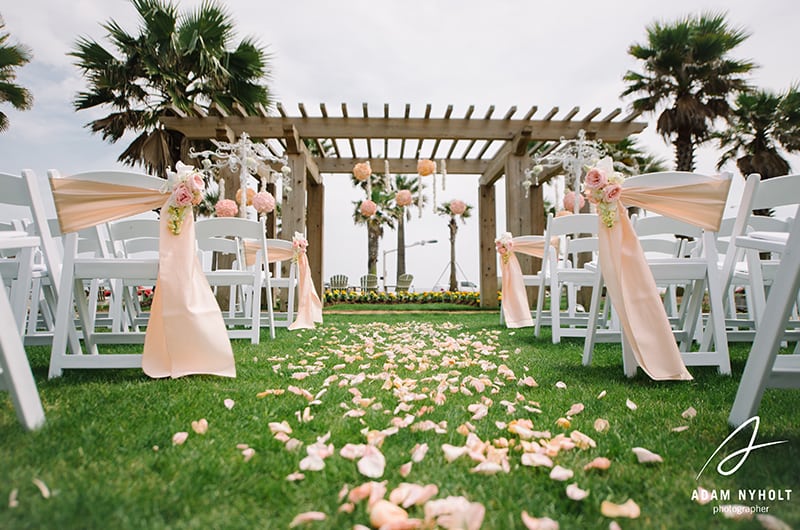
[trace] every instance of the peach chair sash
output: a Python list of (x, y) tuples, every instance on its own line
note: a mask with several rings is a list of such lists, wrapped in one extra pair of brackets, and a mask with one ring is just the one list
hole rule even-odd
[[(295, 258), (295, 251), (270, 245), (270, 241), (267, 242), (268, 263), (274, 263), (291, 259), (297, 259), (298, 271), (298, 307), (296, 319), (288, 328), (289, 330), (302, 329), (315, 329), (315, 323), (322, 323), (322, 303), (316, 291), (307, 257), (306, 252), (298, 252)], [(256, 253), (259, 245), (250, 241), (245, 241), (245, 258), (247, 266), (252, 266), (255, 262)]]
[[(516, 253), (528, 255), (540, 258), (544, 256), (545, 243), (544, 236), (526, 237), (511, 238), (511, 250), (500, 254), (502, 283), (501, 288), (502, 308), (506, 326), (510, 328), (530, 327), (534, 325), (524, 283), (523, 276)], [(558, 238), (555, 238), (555, 246), (558, 246)]]
[(654, 380), (692, 380), (682, 360), (654, 279), (626, 210), (626, 206), (637, 206), (714, 231), (719, 228), (730, 185), (730, 178), (710, 177), (701, 182), (679, 185), (651, 187), (623, 185), (617, 208), (617, 222), (610, 228), (599, 220), (599, 261), (607, 291), (619, 316), (624, 335), (640, 367)]
[[(159, 271), (143, 350), (142, 365), (145, 373), (153, 378), (170, 377), (175, 378), (192, 374), (208, 374), (235, 378), (235, 363), (231, 345), (220, 309), (197, 258), (193, 215), (186, 215), (180, 234), (175, 235), (168, 229), (168, 215), (162, 215), (160, 220)], [(50, 181), (59, 222), (64, 233), (69, 232), (144, 212), (159, 207), (166, 211), (169, 199), (162, 191), (78, 179), (61, 178)]]

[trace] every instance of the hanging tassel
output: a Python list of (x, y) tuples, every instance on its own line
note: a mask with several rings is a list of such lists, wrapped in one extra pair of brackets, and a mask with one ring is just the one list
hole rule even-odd
[(436, 173), (433, 173), (432, 177), (433, 185), (433, 199), (432, 210), (435, 214), (436, 209), (437, 197), (437, 188)]
[(384, 159), (384, 169), (385, 177), (387, 180), (387, 182), (390, 182), (390, 170), (389, 163), (388, 159)]
[(442, 174), (442, 188), (444, 192), (446, 189), (446, 179), (447, 173), (446, 160), (442, 159), (440, 162)]
[(421, 219), (422, 215), (422, 202), (423, 184), (422, 177), (418, 175), (417, 184), (418, 182), (418, 193), (417, 204), (419, 212), (419, 216)]

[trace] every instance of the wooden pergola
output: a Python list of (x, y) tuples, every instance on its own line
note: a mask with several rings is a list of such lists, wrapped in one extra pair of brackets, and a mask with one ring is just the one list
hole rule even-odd
[[(462, 116), (453, 116), (453, 105), (448, 105), (442, 116), (433, 117), (431, 105), (426, 105), (422, 115), (412, 115), (411, 105), (406, 104), (400, 115), (391, 115), (389, 105), (384, 103), (381, 115), (371, 114), (366, 102), (358, 112), (343, 103), (335, 116), (324, 103), (319, 104), (319, 112), (312, 115), (301, 102), (298, 115), (290, 115), (281, 104), (277, 105), (277, 116), (262, 108), (257, 115), (248, 114), (241, 106), (228, 113), (215, 105), (207, 112), (197, 106), (190, 115), (173, 109), (160, 118), (167, 128), (179, 131), (189, 140), (222, 139), (233, 142), (243, 132), (266, 142), (276, 155), (287, 155), (292, 172), (292, 192), (282, 205), (282, 232), (290, 236), (296, 231), (306, 233), (309, 241), (308, 254), (316, 286), (321, 290), (323, 283), (324, 174), (351, 173), (354, 165), (368, 160), (379, 172), (387, 159), (392, 173), (415, 174), (418, 159), (445, 160), (448, 175), (479, 175), (479, 219), (480, 293), (483, 306), (497, 306), (497, 265), (494, 241), (496, 234), (495, 182), (505, 175), (506, 228), (514, 235), (543, 234), (545, 221), (542, 184), (547, 180), (547, 175), (530, 189), (529, 197), (525, 200), (522, 185), (532, 152), (542, 154), (558, 149), (561, 138), (574, 138), (582, 128), (588, 137), (614, 143), (643, 130), (647, 124), (635, 121), (638, 112), (621, 117), (622, 109), (616, 109), (601, 118), (601, 108), (596, 108), (582, 116), (576, 106), (560, 117), (557, 106), (536, 119), (538, 108), (533, 105), (523, 116), (515, 118), (517, 107), (513, 106), (501, 116), (494, 116), (495, 107), (491, 105), (484, 114), (475, 116), (475, 105), (470, 105)], [(536, 264), (529, 258), (520, 261), (524, 270), (532, 272)]]

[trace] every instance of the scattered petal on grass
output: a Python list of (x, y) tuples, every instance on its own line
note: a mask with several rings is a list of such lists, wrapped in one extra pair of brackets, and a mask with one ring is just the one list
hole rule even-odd
[(598, 394), (597, 399), (603, 399), (607, 394), (606, 390), (603, 390)]
[(191, 422), (192, 429), (198, 434), (203, 435), (207, 432), (208, 428), (208, 424), (207, 419), (203, 418), (196, 421)]
[(19, 503), (17, 498), (18, 496), (18, 488), (13, 488), (9, 495), (8, 507), (10, 508), (14, 508), (18, 507)]
[(561, 481), (565, 481), (570, 479), (574, 476), (574, 472), (571, 470), (563, 467), (559, 465), (554, 466), (549, 475), (552, 480)]
[(631, 450), (636, 454), (639, 463), (647, 464), (648, 463), (658, 463), (663, 462), (663, 458), (659, 455), (641, 447), (636, 447)]
[(559, 381), (554, 385), (559, 389), (566, 389), (567, 387), (567, 386), (563, 381)]
[(352, 503), (343, 503), (338, 509), (338, 512), (345, 513), (352, 513), (355, 509), (355, 505)]
[(626, 406), (631, 410), (637, 410), (638, 406), (638, 405), (629, 399), (626, 399)]
[(248, 462), (255, 454), (255, 450), (252, 448), (249, 448), (249, 447), (241, 451), (244, 458), (244, 462)]
[(577, 430), (575, 430), (570, 433), (570, 440), (572, 440), (579, 449), (584, 450), (596, 447), (596, 443), (593, 439)]
[(685, 425), (681, 426), (679, 426), (671, 429), (672, 432), (683, 432), (689, 429), (689, 426)]
[(299, 472), (295, 472), (290, 474), (286, 477), (286, 480), (291, 482), (304, 480), (305, 476), (303, 473)]
[(791, 528), (788, 524), (783, 521), (772, 515), (766, 514), (757, 514), (755, 517), (756, 519), (761, 525), (765, 530), (791, 530)]
[(448, 444), (442, 444), (442, 449), (444, 453), (445, 459), (448, 463), (453, 461), (458, 458), (468, 453), (469, 449), (466, 447), (461, 447), (455, 446)]
[(363, 457), (365, 453), (366, 448), (366, 444), (358, 444), (346, 443), (340, 450), (340, 456), (346, 459), (351, 460)]
[(270, 422), (268, 425), (271, 432), (274, 435), (278, 433), (292, 434), (292, 429), (288, 422), (285, 420), (281, 422)]
[(417, 463), (421, 462), (423, 460), (429, 449), (428, 443), (424, 443), (415, 445), (414, 449), (412, 450), (411, 457), (412, 462)]
[(431, 484), (424, 486), (416, 484), (406, 483), (402, 483), (390, 493), (389, 498), (390, 502), (406, 509), (414, 505), (421, 505), (425, 503), (438, 493), (438, 486)]
[(293, 519), (289, 525), (289, 529), (306, 523), (326, 520), (327, 517), (325, 513), (316, 511), (312, 511), (299, 514)]
[(569, 417), (574, 416), (580, 413), (584, 410), (585, 406), (581, 403), (577, 403), (572, 405), (565, 415), (565, 416)]
[(538, 383), (536, 382), (532, 376), (527, 376), (517, 381), (520, 386), (534, 387), (538, 387)]
[(607, 431), (610, 427), (608, 420), (601, 418), (599, 418), (595, 420), (594, 425), (594, 429), (598, 432), (603, 432)]
[(382, 499), (376, 502), (370, 509), (370, 522), (373, 528), (381, 528), (385, 526), (400, 521), (408, 520), (408, 513), (402, 508), (386, 500)]
[(410, 461), (400, 466), (399, 471), (399, 473), (401, 477), (406, 478), (410, 473), (412, 469), (413, 464), (414, 463)]
[(609, 524), (609, 530), (622, 530), (621, 526), (615, 521), (611, 521)]
[(602, 457), (597, 457), (583, 467), (584, 471), (587, 471), (591, 469), (606, 470), (611, 466), (611, 462), (608, 458)]
[(569, 429), (571, 425), (571, 421), (566, 418), (561, 417), (557, 420), (556, 421), (556, 425), (561, 428), (564, 429)]
[(681, 416), (685, 419), (691, 419), (695, 417), (697, 413), (696, 409), (695, 408), (690, 406), (689, 408), (682, 412)]
[(173, 435), (172, 440), (173, 445), (181, 445), (187, 440), (188, 436), (188, 432), (178, 432)]
[(357, 466), (358, 470), (361, 474), (370, 478), (378, 478), (382, 476), (384, 472), (386, 462), (384, 456), (379, 449), (371, 445), (367, 445), (365, 449), (363, 457), (358, 461)]
[(424, 505), (425, 520), (425, 528), (437, 525), (446, 530), (477, 530), (481, 527), (485, 513), (485, 507), (480, 503), (472, 502), (461, 496), (452, 496), (445, 498), (430, 501)]
[(702, 487), (698, 486), (695, 491), (695, 492), (692, 496), (696, 503), (703, 505), (707, 504), (712, 501), (712, 496), (709, 491)]
[(288, 451), (292, 452), (298, 450), (303, 444), (303, 442), (299, 440), (294, 438), (289, 438), (285, 443), (285, 449)]
[(580, 489), (576, 483), (572, 483), (566, 487), (566, 494), (571, 500), (578, 501), (585, 499), (588, 496), (589, 492), (585, 490)]
[(537, 518), (531, 516), (524, 510), (521, 515), (522, 522), (527, 530), (559, 530), (559, 526), (558, 522), (547, 517)]
[(470, 473), (475, 473), (488, 475), (492, 475), (504, 471), (502, 465), (495, 462), (485, 461), (480, 463), (476, 466), (470, 469)]
[(526, 466), (539, 467), (545, 467), (552, 468), (554, 464), (550, 457), (544, 454), (540, 453), (523, 453), (521, 457), (521, 461), (522, 465)]
[(620, 505), (608, 501), (603, 501), (601, 504), (601, 512), (605, 517), (614, 518), (626, 518), (635, 519), (639, 517), (641, 512), (639, 506), (631, 499)]
[(233, 399), (227, 398), (223, 401), (224, 406), (229, 410), (230, 410), (234, 407), (235, 403), (235, 401)]
[(299, 466), (301, 470), (306, 471), (317, 471), (322, 470), (325, 466), (324, 460), (315, 454), (309, 454), (304, 458), (300, 461)]
[(37, 478), (32, 479), (32, 481), (35, 486), (39, 489), (41, 495), (44, 499), (48, 499), (52, 496), (50, 490), (46, 484), (41, 480)]

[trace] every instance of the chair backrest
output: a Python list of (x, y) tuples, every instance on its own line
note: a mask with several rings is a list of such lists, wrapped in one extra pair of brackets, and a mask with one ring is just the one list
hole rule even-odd
[[(576, 249), (581, 246), (580, 239), (589, 238), (593, 240), (589, 247), (596, 251), (597, 241), (596, 237), (598, 230), (598, 215), (591, 213), (580, 213), (564, 215), (556, 217), (549, 213), (548, 217), (544, 240), (551, 241), (554, 237), (561, 238), (563, 242), (570, 235), (572, 249)], [(543, 257), (543, 267), (547, 267), (547, 261), (568, 260), (566, 244), (559, 245), (558, 253), (551, 245), (545, 245)], [(583, 249), (578, 252), (583, 252), (588, 249)]]
[(252, 240), (257, 242), (259, 248), (256, 263), (258, 267), (267, 262), (267, 252), (264, 221), (231, 217), (216, 217), (198, 220), (195, 224), (195, 231), (199, 249), (204, 250), (231, 251), (233, 247), (219, 239), (237, 242), (236, 251), (240, 263), (245, 263), (243, 254), (244, 240)]
[[(66, 177), (72, 179), (94, 181), (104, 183), (130, 186), (156, 190), (161, 188), (167, 183), (164, 179), (150, 175), (133, 171), (115, 170), (103, 170), (101, 171), (90, 171), (67, 175)], [(48, 175), (52, 178), (58, 178), (65, 177), (56, 170), (49, 170)]]
[(413, 281), (414, 277), (413, 275), (407, 273), (401, 275), (397, 278), (397, 282), (396, 291), (408, 291)]
[(143, 253), (158, 252), (159, 248), (159, 238), (160, 224), (158, 219), (125, 219), (107, 224), (108, 231), (110, 239), (116, 253), (120, 253), (124, 256), (130, 256)]
[(373, 274), (366, 274), (360, 278), (360, 283), (362, 290), (372, 291), (377, 290), (378, 286), (378, 279), (377, 275)]
[(349, 278), (345, 275), (333, 275), (330, 279), (330, 288), (337, 290), (344, 290), (348, 288)]
[(644, 252), (659, 255), (676, 257), (684, 255), (686, 237), (698, 240), (702, 237), (702, 229), (687, 222), (661, 215), (640, 216), (636, 215), (632, 217), (633, 228), (639, 237), (640, 243)]

